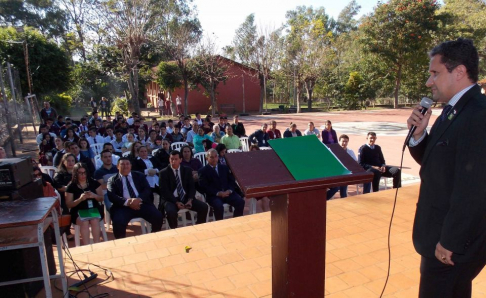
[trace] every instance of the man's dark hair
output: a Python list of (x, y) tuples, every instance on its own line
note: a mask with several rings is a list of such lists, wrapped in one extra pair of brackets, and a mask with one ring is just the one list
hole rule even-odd
[(104, 148), (103, 152), (107, 146), (109, 146), (113, 147), (113, 144), (112, 144), (108, 142), (103, 144), (103, 150)]
[(128, 160), (130, 163), (131, 165), (131, 161), (129, 157), (121, 157), (118, 161), (117, 165), (121, 164), (119, 163), (125, 160)]
[(89, 129), (89, 131), (93, 131), (97, 132), (97, 128), (95, 126), (91, 126)]
[(56, 118), (58, 119), (62, 119), (63, 117), (64, 116), (60, 115)]
[(180, 151), (174, 150), (173, 151), (172, 150), (170, 154), (171, 156), (173, 155), (175, 156), (176, 155), (180, 156), (178, 157), (182, 159), (182, 153)]
[(372, 136), (376, 137), (376, 133), (374, 132), (368, 132), (367, 135), (367, 137), (371, 135)]
[(186, 120), (190, 120), (190, 118), (186, 116), (185, 118), (184, 116), (184, 122)]
[(117, 129), (115, 132), (115, 134), (121, 133), (122, 135), (123, 133), (124, 132), (120, 129)]
[(173, 121), (174, 120), (170, 119), (169, 118), (168, 123), (173, 123)]
[(82, 121), (86, 121), (88, 119), (84, 117), (83, 117), (79, 120)]
[(340, 135), (338, 140), (345, 139), (349, 140), (349, 139), (348, 135), (344, 134)]
[(42, 124), (38, 127), (40, 128), (38, 129), (47, 128), (47, 125), (45, 124)]
[(470, 39), (458, 38), (457, 40), (444, 42), (433, 48), (429, 54), (430, 58), (441, 54), (441, 63), (444, 64), (450, 74), (458, 65), (465, 65), (469, 79), (474, 82), (478, 82), (479, 64), (479, 56), (477, 50)]
[(93, 116), (96, 114), (98, 114), (98, 112), (96, 111), (94, 111), (90, 114)]
[(46, 121), (50, 121), (54, 122), (54, 119), (50, 117), (46, 119)]
[(102, 157), (104, 153), (108, 153), (112, 154), (113, 153), (109, 150), (105, 150), (107, 149), (103, 150), (100, 154), (100, 157)]

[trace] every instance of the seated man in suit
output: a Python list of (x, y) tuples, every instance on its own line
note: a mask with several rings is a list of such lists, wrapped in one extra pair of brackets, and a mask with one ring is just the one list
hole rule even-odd
[(245, 201), (235, 192), (236, 182), (228, 167), (225, 165), (218, 164), (218, 152), (214, 149), (209, 149), (206, 154), (208, 164), (199, 170), (199, 184), (206, 194), (207, 202), (213, 207), (216, 220), (220, 220), (223, 219), (224, 209), (223, 203), (229, 204), (234, 207), (234, 217), (242, 216), (245, 204)]
[(80, 155), (80, 150), (78, 145), (74, 142), (69, 145), (69, 152), (75, 156), (77, 161), (78, 162), (85, 163), (90, 174), (90, 177), (94, 177), (95, 167), (92, 162), (91, 159), (81, 154)]
[(178, 211), (182, 209), (188, 209), (197, 212), (197, 224), (204, 223), (206, 222), (208, 213), (208, 205), (196, 199), (195, 196), (196, 190), (191, 168), (182, 166), (180, 165), (182, 160), (182, 154), (178, 151), (171, 151), (169, 161), (171, 164), (159, 172), (160, 198), (159, 210), (163, 213), (165, 209), (168, 223), (171, 229), (177, 228), (178, 220)]
[[(376, 138), (376, 133), (372, 132), (368, 132), (367, 137), (367, 144), (360, 147), (358, 155), (358, 161), (361, 166), (366, 170), (373, 173), (374, 177), (372, 183), (373, 188), (373, 192), (379, 191), (379, 183), (381, 176), (388, 177), (393, 177), (393, 188), (401, 187), (401, 170), (397, 167), (387, 166), (380, 146), (375, 145)], [(364, 183), (363, 193), (369, 193), (371, 189), (370, 183)]]
[(109, 201), (113, 204), (110, 210), (113, 226), (114, 237), (118, 239), (126, 237), (126, 228), (131, 219), (140, 217), (148, 221), (152, 226), (152, 231), (157, 232), (161, 230), (163, 219), (162, 215), (153, 204), (151, 198), (152, 193), (144, 174), (132, 170), (130, 159), (126, 157), (122, 157), (118, 162), (117, 167), (119, 172), (108, 179), (107, 188)]

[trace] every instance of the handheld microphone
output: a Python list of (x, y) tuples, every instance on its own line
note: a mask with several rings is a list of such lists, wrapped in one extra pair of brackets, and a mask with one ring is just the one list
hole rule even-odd
[[(433, 104), (433, 100), (430, 99), (426, 97), (423, 97), (420, 103), (420, 104), (422, 107), (421, 111), (420, 112), (423, 116), (431, 106)], [(404, 143), (402, 151), (404, 151), (406, 147), (414, 133), (416, 129), (416, 126), (412, 125), (406, 138)]]

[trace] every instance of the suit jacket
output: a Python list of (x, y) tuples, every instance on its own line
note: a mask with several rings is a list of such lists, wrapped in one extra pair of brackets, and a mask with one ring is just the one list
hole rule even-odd
[[(173, 171), (170, 165), (165, 168), (159, 173), (160, 198), (162, 203), (166, 201), (174, 203), (181, 200), (176, 198), (173, 194), (177, 187), (175, 176)], [(189, 168), (181, 165), (179, 168), (180, 172), (179, 171), (182, 185), (186, 194), (186, 199), (194, 199), (196, 191), (195, 188), (195, 183), (192, 174), (192, 170)]]
[[(292, 137), (292, 132), (288, 129), (287, 128), (283, 135), (283, 138), (287, 138)], [(298, 136), (302, 136), (302, 133), (298, 130), (296, 130), (296, 135)]]
[(161, 166), (161, 168), (164, 168), (168, 166), (169, 164), (169, 162), (170, 154), (165, 151), (166, 150), (160, 149), (155, 153), (154, 157), (157, 159)]
[(235, 180), (228, 167), (225, 165), (218, 164), (218, 173), (208, 164), (198, 171), (199, 177), (199, 184), (208, 197), (216, 197), (216, 194), (220, 191), (233, 190), (231, 191), (235, 192)]
[(486, 97), (480, 93), (480, 88), (476, 85), (463, 95), (454, 107), (446, 120), (440, 123), (440, 116), (424, 140), (416, 146), (410, 148), (410, 152), (414, 159), (421, 165), (420, 176), (422, 180), (413, 231), (413, 242), (418, 253), (426, 257), (434, 258), (435, 247), (438, 242), (445, 248), (453, 252), (452, 261), (465, 262), (472, 261), (479, 255), (485, 253), (486, 243), (486, 160), (485, 156), (486, 148), (486, 139), (484, 135), (486, 128)]
[[(125, 202), (123, 195), (123, 187), (122, 176), (118, 173), (108, 179), (107, 186), (107, 194), (109, 199), (113, 204), (112, 208), (115, 207), (123, 207)], [(144, 174), (139, 172), (133, 171), (131, 173), (134, 184), (139, 194), (139, 198), (141, 198), (144, 204), (153, 204), (151, 199), (152, 193), (150, 186), (147, 181)]]

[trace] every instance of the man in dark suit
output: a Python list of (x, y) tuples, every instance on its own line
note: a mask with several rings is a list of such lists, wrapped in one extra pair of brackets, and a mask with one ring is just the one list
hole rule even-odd
[(72, 142), (69, 146), (69, 152), (75, 156), (77, 161), (83, 163), (85, 163), (90, 174), (90, 178), (94, 176), (95, 168), (91, 159), (81, 154), (80, 153), (79, 147), (76, 143)]
[(197, 224), (204, 223), (207, 221), (208, 209), (208, 205), (200, 201), (195, 198), (195, 183), (192, 174), (192, 168), (181, 166), (182, 154), (178, 151), (171, 151), (169, 160), (170, 165), (160, 171), (159, 175), (160, 195), (160, 200), (159, 209), (163, 213), (164, 209), (167, 216), (168, 223), (171, 229), (177, 228), (178, 220), (178, 210), (187, 209), (197, 212)]
[(416, 107), (407, 122), (408, 126), (415, 125), (417, 128), (409, 144), (410, 152), (413, 157), (421, 166), (420, 175), (422, 180), (413, 229), (413, 242), (417, 251), (421, 256), (421, 275), (419, 297), (471, 297), (472, 280), (476, 277), (486, 264), (486, 170), (486, 139), (484, 135), (486, 128), (486, 97), (482, 95), (477, 84), (478, 76), (478, 53), (471, 40), (459, 39), (440, 44), (430, 51), (429, 78), (426, 85), (431, 88), (434, 101), (448, 103), (428, 134), (426, 130), (431, 114), (430, 109), (425, 115), (421, 115), (420, 107)]
[(213, 207), (216, 220), (220, 220), (223, 219), (224, 211), (224, 203), (228, 204), (234, 207), (234, 217), (242, 216), (245, 204), (245, 202), (235, 191), (236, 182), (228, 167), (224, 165), (218, 164), (218, 152), (214, 149), (209, 149), (206, 154), (208, 164), (199, 170), (199, 184), (205, 193), (207, 202)]
[(113, 204), (110, 210), (113, 226), (114, 237), (117, 239), (126, 237), (126, 228), (131, 219), (140, 217), (148, 221), (152, 226), (152, 231), (156, 232), (161, 230), (163, 219), (162, 215), (153, 204), (151, 198), (152, 193), (144, 174), (135, 171), (131, 171), (132, 166), (129, 158), (123, 156), (118, 162), (117, 166), (119, 173), (109, 178), (107, 185), (107, 193), (109, 199)]

